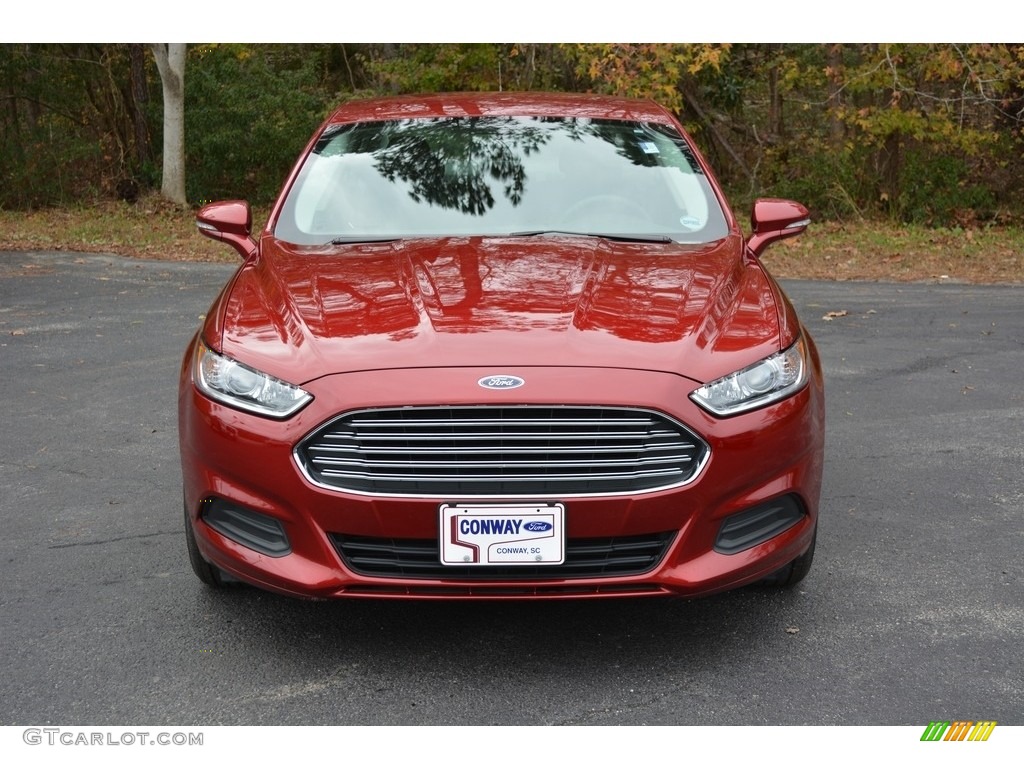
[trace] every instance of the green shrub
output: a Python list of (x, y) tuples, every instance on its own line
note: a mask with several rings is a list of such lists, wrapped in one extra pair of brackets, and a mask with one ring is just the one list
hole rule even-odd
[(186, 78), (186, 182), (188, 199), (198, 202), (228, 198), (244, 198), (255, 204), (268, 202), (275, 197), (294, 161), (311, 134), (327, 113), (327, 96), (319, 89), (315, 57), (304, 57), (293, 52), (291, 58), (276, 55), (273, 47), (219, 45), (190, 50)]
[(995, 206), (993, 191), (979, 184), (964, 157), (942, 154), (921, 147), (908, 152), (904, 156), (900, 174), (899, 192), (892, 212), (899, 221), (936, 226), (945, 226), (956, 224), (960, 218), (989, 219)]
[[(0, 207), (10, 209), (28, 209), (67, 204), (93, 197), (100, 192), (99, 184), (108, 168), (93, 136), (84, 136), (60, 124), (65, 121), (48, 117), (33, 132), (22, 134), (18, 141), (8, 140), (0, 143)], [(60, 141), (54, 141), (53, 136), (60, 136)]]

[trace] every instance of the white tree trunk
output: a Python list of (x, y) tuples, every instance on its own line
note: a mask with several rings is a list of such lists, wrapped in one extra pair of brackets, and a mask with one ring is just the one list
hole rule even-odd
[(163, 104), (163, 167), (161, 193), (165, 198), (182, 205), (186, 204), (185, 185), (184, 111), (184, 79), (186, 56), (186, 43), (158, 44), (149, 44), (155, 58), (162, 84)]

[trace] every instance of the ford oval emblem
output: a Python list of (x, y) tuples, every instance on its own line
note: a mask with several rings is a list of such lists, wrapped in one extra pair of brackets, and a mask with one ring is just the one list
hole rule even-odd
[(553, 525), (549, 523), (535, 520), (526, 523), (523, 527), (526, 530), (530, 532), (545, 532), (552, 529)]
[(506, 375), (494, 375), (487, 376), (478, 380), (478, 385), (484, 388), (494, 390), (501, 390), (514, 389), (524, 385), (526, 381), (518, 376)]

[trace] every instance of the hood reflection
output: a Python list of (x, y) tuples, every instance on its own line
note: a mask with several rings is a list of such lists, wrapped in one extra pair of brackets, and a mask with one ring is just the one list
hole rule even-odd
[[(631, 357), (653, 359), (670, 371), (695, 350), (740, 350), (773, 340), (777, 333), (771, 293), (759, 268), (735, 259), (736, 244), (729, 239), (705, 246), (614, 243), (594, 238), (561, 237), (548, 239), (472, 238), (403, 241), (352, 246), (344, 251), (295, 247), (264, 241), (263, 258), (240, 274), (226, 324), (229, 337), (271, 354), (274, 342), (291, 350), (280, 355), (293, 359), (297, 349), (312, 342), (324, 367), (336, 370), (358, 364), (351, 355), (366, 355), (363, 365), (403, 367), (422, 353), (434, 364), (457, 365), (491, 364), (490, 360), (515, 362), (515, 350), (537, 350), (528, 356), (538, 364), (601, 365)], [(665, 345), (663, 362), (649, 352), (630, 354), (626, 345)]]

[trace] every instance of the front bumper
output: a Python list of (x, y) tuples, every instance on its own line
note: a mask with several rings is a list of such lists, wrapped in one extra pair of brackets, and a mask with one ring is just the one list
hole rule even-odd
[[(302, 597), (501, 598), (577, 598), (607, 596), (706, 595), (757, 581), (806, 552), (814, 537), (823, 461), (824, 413), (820, 366), (814, 356), (809, 385), (789, 399), (760, 410), (726, 419), (713, 419), (687, 398), (694, 382), (665, 373), (611, 369), (537, 368), (512, 371), (528, 380), (528, 388), (482, 394), (475, 382), (494, 371), (473, 369), (415, 369), (335, 375), (304, 385), (314, 396), (313, 402), (289, 421), (272, 421), (211, 402), (192, 386), (187, 354), (180, 386), (179, 421), (185, 503), (199, 549), (208, 561), (239, 579), (273, 591)], [(707, 442), (711, 452), (699, 473), (686, 485), (634, 494), (539, 496), (535, 500), (563, 503), (568, 547), (659, 538), (661, 550), (649, 549), (650, 565), (637, 568), (476, 571), (436, 567), (421, 569), (367, 568), (345, 553), (344, 541), (383, 543), (397, 551), (417, 546), (420, 558), (430, 561), (429, 544), (438, 542), (438, 509), (441, 504), (480, 500), (473, 498), (391, 496), (333, 490), (315, 485), (301, 472), (293, 452), (303, 438), (340, 413), (366, 408), (445, 404), (513, 404), (608, 405), (656, 410), (676, 419)], [(719, 546), (724, 525), (734, 524), (740, 516), (779, 499), (789, 500), (800, 511), (781, 522), (775, 535), (740, 549)], [(207, 513), (219, 502), (268, 517), (287, 539), (287, 551), (255, 548)]]

